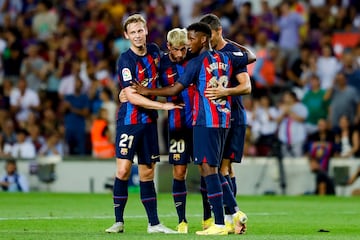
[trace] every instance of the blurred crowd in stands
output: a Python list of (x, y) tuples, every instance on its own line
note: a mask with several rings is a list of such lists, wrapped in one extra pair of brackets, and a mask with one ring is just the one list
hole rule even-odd
[[(91, 155), (101, 158), (113, 157), (114, 152), (115, 120), (119, 93), (115, 68), (117, 56), (129, 48), (129, 43), (122, 35), (122, 20), (130, 14), (138, 12), (144, 15), (148, 22), (149, 42), (155, 42), (166, 51), (166, 32), (175, 27), (185, 27), (207, 13), (213, 13), (220, 17), (225, 37), (252, 48), (258, 60), (247, 68), (253, 83), (253, 93), (243, 98), (249, 125), (246, 140), (245, 155), (267, 156), (273, 152), (273, 142), (278, 140), (285, 155), (302, 156), (307, 153), (316, 158), (328, 153), (341, 157), (359, 157), (360, 106), (360, 0), (310, 0), (296, 1), (264, 0), (254, 1), (232, 0), (142, 0), (0, 0), (0, 157), (33, 158), (37, 156), (66, 155)], [(345, 35), (343, 42), (335, 43), (336, 37)]]

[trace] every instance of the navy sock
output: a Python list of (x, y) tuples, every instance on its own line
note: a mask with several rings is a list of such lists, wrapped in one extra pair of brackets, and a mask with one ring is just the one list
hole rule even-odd
[(205, 177), (206, 184), (208, 193), (208, 198), (210, 203), (212, 207), (212, 212), (213, 210), (215, 220), (215, 224), (224, 225), (224, 221), (223, 202), (223, 194), (218, 174), (213, 174)]
[[(233, 191), (233, 188), (231, 180), (229, 175), (227, 175), (223, 177), (227, 180), (227, 181), (231, 190)], [(227, 215), (231, 214), (230, 211), (230, 210), (225, 204), (224, 208), (226, 216)], [(224, 193), (224, 190), (223, 191)]]
[(124, 222), (123, 215), (126, 203), (127, 203), (128, 195), (128, 181), (126, 180), (121, 180), (117, 178), (115, 178), (113, 190), (113, 198), (115, 217), (115, 221), (118, 222)]
[(153, 181), (148, 181), (144, 182), (140, 181), (140, 192), (141, 200), (145, 208), (148, 218), (148, 220), (151, 226), (152, 226), (156, 225), (160, 223), (159, 220), (157, 212), (157, 201), (154, 183)]
[(175, 205), (179, 220), (179, 224), (180, 223), (183, 221), (187, 222), (185, 215), (186, 207), (186, 200), (187, 192), (185, 180), (179, 180), (173, 179), (173, 186), (172, 193)]
[(227, 175), (223, 177), (227, 180), (227, 181), (231, 190), (233, 191), (231, 192), (234, 192), (234, 188), (232, 182), (232, 181), (229, 175)]
[(220, 173), (218, 173), (223, 193), (223, 197), (224, 205), (228, 208), (225, 210), (229, 211), (225, 214), (235, 214), (238, 209), (237, 204), (232, 191), (230, 188), (229, 184), (225, 177)]
[(200, 191), (202, 197), (203, 207), (203, 220), (207, 220), (207, 219), (211, 218), (211, 209), (209, 201), (207, 195), (206, 185), (205, 178), (202, 176), (201, 176)]
[(237, 191), (236, 177), (232, 177), (231, 180), (233, 188), (233, 192), (236, 199)]

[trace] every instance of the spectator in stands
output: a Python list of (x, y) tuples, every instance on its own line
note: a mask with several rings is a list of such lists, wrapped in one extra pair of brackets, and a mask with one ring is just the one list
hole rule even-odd
[[(100, 93), (100, 98), (102, 102), (100, 107), (106, 109), (108, 117), (107, 115), (107, 117), (109, 130), (111, 134), (111, 136), (115, 136), (116, 124), (116, 112), (118, 107), (116, 103), (114, 102), (113, 98), (113, 94), (111, 90), (105, 86)], [(110, 140), (114, 142), (114, 139), (112, 139)]]
[(309, 77), (309, 85), (310, 89), (306, 92), (301, 102), (307, 107), (309, 113), (306, 121), (306, 125), (307, 133), (310, 134), (317, 130), (318, 123), (320, 119), (327, 119), (328, 113), (328, 109), (330, 102), (327, 98), (326, 91), (320, 88), (320, 80), (317, 75), (313, 75)]
[(6, 29), (4, 33), (4, 37), (6, 41), (6, 47), (2, 55), (2, 62), (4, 70), (4, 77), (10, 80), (14, 85), (17, 84), (18, 78), (19, 80), (21, 61), (22, 63), (23, 55), (21, 41), (21, 35), (17, 28), (13, 27)]
[(276, 141), (277, 137), (276, 134), (278, 126), (276, 119), (279, 113), (276, 107), (273, 106), (270, 96), (265, 95), (260, 97), (258, 106), (255, 107), (254, 118), (252, 126), (252, 130), (253, 134), (256, 138), (256, 142), (257, 154), (260, 156), (268, 156), (271, 152), (274, 141)]
[(74, 58), (71, 62), (71, 74), (64, 77), (60, 80), (60, 83), (58, 91), (59, 97), (61, 98), (66, 95), (70, 95), (74, 94), (75, 90), (75, 85), (76, 79), (80, 79), (82, 82), (82, 86), (81, 93), (85, 93), (89, 88), (91, 84), (91, 81), (87, 75), (81, 74), (81, 64), (79, 60)]
[(315, 159), (310, 158), (310, 169), (316, 176), (315, 185), (315, 189), (314, 194), (319, 195), (335, 195), (335, 185), (333, 180), (326, 172), (321, 169), (319, 162)]
[(28, 136), (28, 132), (24, 129), (18, 129), (16, 133), (16, 141), (13, 145), (9, 144), (5, 144), (4, 151), (6, 154), (10, 154), (12, 158), (19, 159), (35, 159), (36, 155), (36, 150), (34, 145), (32, 142), (26, 141), (26, 137)]
[(282, 102), (279, 107), (280, 113), (277, 119), (276, 119), (279, 125), (278, 136), (281, 143), (281, 149), (283, 156), (299, 157), (303, 155), (303, 146), (307, 137), (305, 121), (308, 116), (308, 111), (305, 105), (298, 101), (298, 99), (295, 93), (290, 91), (286, 91), (283, 96)]
[(340, 72), (336, 75), (335, 84), (332, 88), (328, 89), (326, 98), (330, 97), (330, 102), (331, 100), (329, 111), (329, 120), (332, 127), (336, 127), (340, 121), (340, 117), (343, 115), (346, 115), (352, 125), (355, 121), (356, 114), (359, 107), (360, 100), (359, 95), (355, 88), (348, 85), (344, 73)]
[(35, 147), (36, 153), (38, 153), (41, 148), (45, 143), (46, 141), (44, 137), (42, 136), (40, 126), (37, 124), (35, 123), (28, 126), (27, 130), (29, 134), (28, 138), (25, 140), (32, 142)]
[(342, 115), (339, 120), (339, 121), (335, 130), (336, 135), (336, 141), (340, 146), (340, 151), (339, 156), (345, 158), (352, 158), (359, 151), (360, 147), (360, 139), (359, 130), (356, 128), (351, 123), (346, 115)]
[(39, 49), (37, 45), (35, 44), (31, 44), (31, 45), (27, 47), (26, 52), (27, 50), (27, 57), (23, 59), (20, 72), (21, 76), (21, 77), (25, 79), (29, 88), (37, 92), (41, 89), (45, 89), (46, 84), (44, 83), (42, 73), (41, 75), (41, 70), (45, 65), (46, 63), (43, 58), (40, 57), (39, 53)]
[(356, 62), (353, 52), (349, 51), (350, 52), (345, 52), (342, 57), (342, 72), (344, 73), (347, 80), (348, 84), (356, 89), (359, 94), (360, 92), (360, 64)]
[(267, 36), (267, 38), (271, 40), (271, 41), (275, 41), (276, 39), (276, 35), (273, 30), (273, 27), (276, 23), (276, 19), (272, 9), (271, 8), (268, 1), (266, 0), (262, 0), (261, 3), (261, 12), (257, 18), (258, 24), (257, 24), (259, 28), (259, 32), (265, 32)]
[(334, 80), (336, 75), (340, 70), (341, 69), (341, 65), (340, 63), (334, 55), (333, 50), (331, 45), (327, 44), (326, 44), (322, 46), (320, 55), (317, 59), (317, 75), (319, 76), (321, 84), (321, 88), (323, 89), (327, 89), (331, 88), (334, 84)]
[(256, 17), (254, 16), (252, 2), (250, 1), (246, 1), (240, 6), (239, 15), (239, 16), (234, 24), (231, 26), (229, 34), (230, 36), (234, 36), (237, 31), (241, 28), (241, 32), (245, 35), (249, 42), (253, 44), (255, 42), (256, 32)]
[(3, 123), (1, 127), (2, 131), (3, 139), (4, 137), (4, 143), (6, 143), (12, 145), (16, 142), (16, 136), (14, 123), (12, 119), (11, 118), (7, 118)]
[(17, 85), (17, 88), (13, 88), (11, 92), (10, 99), (11, 111), (14, 116), (19, 123), (27, 121), (30, 112), (33, 111), (37, 113), (40, 109), (40, 101), (39, 96), (37, 92), (29, 88), (27, 83), (25, 79), (24, 78), (20, 78)]
[(309, 66), (309, 61), (311, 54), (311, 48), (306, 45), (302, 45), (300, 49), (300, 56), (295, 59), (294, 63), (287, 68), (286, 76), (290, 82), (291, 86), (293, 86), (302, 89), (306, 83), (306, 79), (302, 78), (304, 72)]
[(249, 66), (250, 71), (252, 71), (252, 76), (255, 82), (255, 86), (254, 97), (259, 97), (263, 95), (268, 95), (271, 88), (277, 84), (276, 67), (274, 62), (277, 56), (277, 52), (278, 50), (274, 44), (268, 41), (265, 32), (260, 32), (257, 38), (257, 51), (256, 53), (257, 57), (257, 61), (253, 64)]
[(59, 17), (57, 13), (58, 12), (51, 8), (53, 7), (52, 1), (48, 0), (40, 0), (37, 5), (36, 12), (33, 19), (32, 24), (32, 29), (38, 39), (43, 40), (45, 40), (49, 38), (55, 33), (59, 19)]
[(0, 185), (3, 191), (10, 192), (28, 192), (29, 190), (29, 185), (27, 180), (25, 176), (22, 175), (17, 172), (17, 165), (15, 160), (7, 160), (6, 162), (5, 169), (6, 173), (0, 179)]
[[(4, 79), (1, 86), (0, 87), (0, 105), (1, 117), (4, 117), (4, 114), (6, 117), (8, 111), (10, 108), (10, 95), (12, 88), (12, 84), (10, 80)], [(5, 118), (2, 118), (0, 121), (1, 121)], [(3, 112), (7, 112), (5, 113)]]
[(69, 153), (76, 155), (82, 155), (86, 154), (86, 150), (85, 146), (86, 140), (86, 119), (89, 115), (89, 100), (87, 95), (82, 93), (83, 81), (78, 77), (76, 77), (75, 82), (75, 90), (74, 94), (70, 94), (65, 96), (62, 102), (61, 111), (64, 115), (65, 136), (66, 142), (69, 147)]
[(318, 124), (317, 131), (308, 136), (305, 149), (308, 156), (311, 161), (313, 160), (318, 162), (319, 168), (323, 171), (327, 173), (330, 164), (330, 160), (333, 156), (337, 156), (340, 150), (340, 146), (335, 140), (335, 135), (333, 131), (328, 127), (328, 122), (323, 118), (318, 120)]
[(43, 144), (39, 150), (38, 155), (41, 156), (64, 156), (64, 145), (60, 139), (60, 136), (56, 129), (49, 135), (49, 136), (44, 144)]
[(96, 158), (113, 158), (115, 155), (115, 147), (113, 138), (115, 138), (115, 136), (111, 134), (108, 123), (108, 113), (106, 109), (102, 107), (99, 111), (97, 118), (93, 121), (91, 128), (92, 155)]
[(10, 155), (4, 152), (5, 142), (3, 134), (0, 133), (0, 160), (6, 159), (11, 157), (10, 156)]
[(275, 31), (279, 33), (279, 40), (278, 40), (280, 51), (280, 62), (281, 66), (285, 67), (286, 66), (290, 66), (298, 55), (298, 50), (300, 39), (299, 34), (299, 30), (301, 26), (306, 22), (301, 15), (291, 9), (291, 5), (289, 1), (284, 1), (281, 3), (280, 10), (281, 14), (276, 25), (274, 27)]

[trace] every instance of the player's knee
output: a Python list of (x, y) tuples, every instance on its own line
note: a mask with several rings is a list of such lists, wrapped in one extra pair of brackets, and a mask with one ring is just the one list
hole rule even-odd
[(187, 167), (186, 165), (175, 165), (173, 169), (173, 175), (174, 179), (179, 180), (184, 180), (186, 179)]
[(116, 177), (122, 180), (128, 180), (130, 175), (130, 171), (128, 171), (128, 170), (124, 168), (119, 168), (121, 169), (117, 169), (116, 173)]
[(224, 166), (222, 165), (220, 169), (220, 173), (224, 176), (229, 175), (229, 170), (228, 166)]

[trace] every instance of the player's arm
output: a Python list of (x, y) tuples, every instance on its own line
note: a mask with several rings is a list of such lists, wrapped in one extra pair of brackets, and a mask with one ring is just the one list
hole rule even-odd
[(171, 110), (177, 108), (182, 108), (182, 107), (169, 102), (163, 103), (157, 101), (153, 101), (137, 93), (136, 89), (135, 89), (131, 87), (126, 87), (123, 91), (125, 94), (127, 99), (131, 104), (139, 106), (145, 108), (149, 109), (162, 110)]
[(172, 85), (166, 87), (160, 88), (147, 88), (143, 86), (137, 82), (132, 82), (132, 86), (133, 90), (135, 90), (136, 93), (146, 96), (164, 96), (162, 97), (175, 96), (177, 95), (185, 88), (182, 84), (178, 82), (176, 82)]
[(216, 88), (207, 88), (205, 91), (205, 96), (211, 100), (213, 100), (227, 96), (236, 96), (250, 94), (252, 89), (251, 84), (250, 78), (247, 72), (241, 72), (236, 75), (236, 78), (239, 84), (235, 87), (226, 88), (221, 84)]
[(247, 54), (248, 58), (248, 64), (250, 64), (256, 61), (256, 55), (248, 48), (240, 44), (229, 39), (224, 39), (228, 42), (234, 45), (239, 48), (239, 49)]

